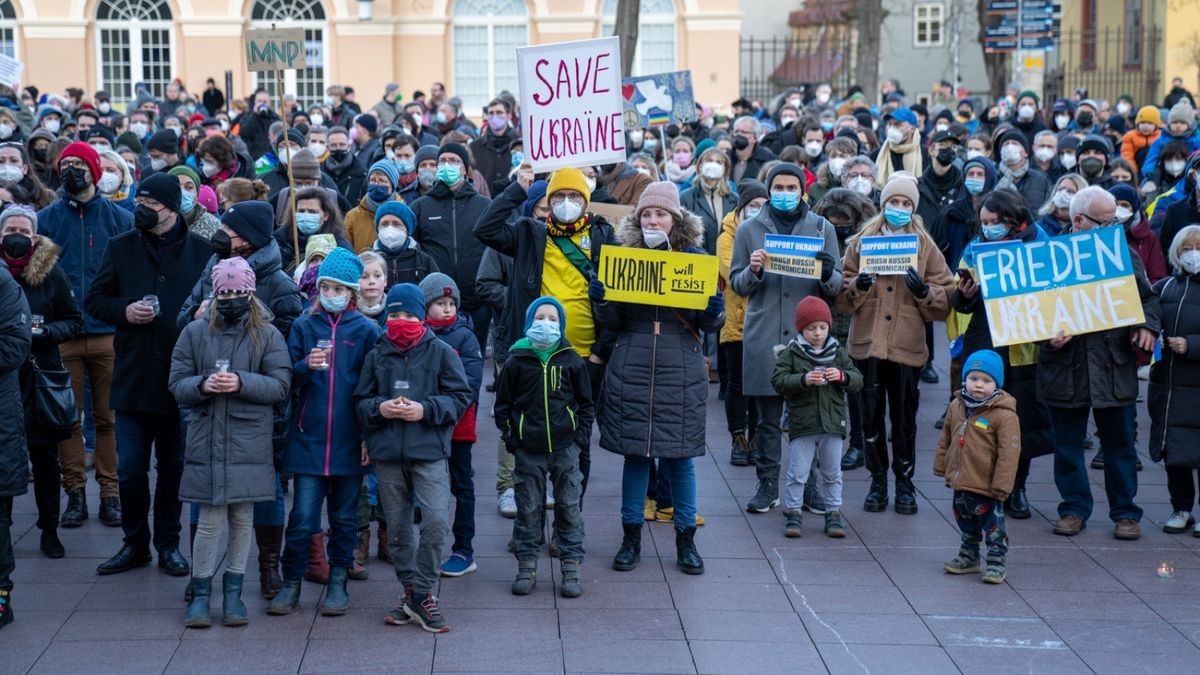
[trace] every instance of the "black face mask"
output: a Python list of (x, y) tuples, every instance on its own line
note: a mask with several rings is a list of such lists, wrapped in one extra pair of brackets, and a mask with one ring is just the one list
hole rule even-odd
[(733, 142), (733, 146), (735, 150), (740, 151), (745, 150), (749, 145), (749, 141), (744, 137), (739, 135), (735, 138)]
[(346, 160), (349, 155), (349, 151), (344, 149), (330, 151), (330, 156), (336, 163), (340, 163)]
[(28, 255), (32, 248), (32, 239), (22, 234), (11, 233), (4, 236), (0, 243), (4, 253), (9, 259), (18, 260)]
[(232, 242), (230, 237), (224, 230), (217, 230), (212, 236), (210, 240), (211, 245), (215, 253), (222, 259), (228, 259), (232, 254)]
[(33, 158), (43, 163), (47, 160), (49, 151), (49, 147), (37, 147), (32, 150), (32, 154)]
[(250, 297), (235, 298), (219, 300), (216, 303), (216, 308), (218, 313), (227, 326), (233, 325), (238, 323), (248, 314), (250, 306)]
[(939, 150), (936, 156), (937, 162), (943, 166), (949, 166), (954, 160), (956, 156), (954, 149), (950, 148), (944, 148)]
[(1086, 128), (1092, 126), (1093, 122), (1093, 117), (1091, 113), (1085, 113), (1079, 113), (1076, 119), (1077, 125), (1082, 128)]
[(143, 204), (136, 207), (134, 214), (134, 223), (138, 230), (148, 231), (153, 229), (159, 225), (159, 212)]
[(60, 179), (67, 192), (71, 194), (79, 194), (84, 192), (92, 184), (89, 173), (84, 169), (76, 167), (70, 167), (60, 171)]

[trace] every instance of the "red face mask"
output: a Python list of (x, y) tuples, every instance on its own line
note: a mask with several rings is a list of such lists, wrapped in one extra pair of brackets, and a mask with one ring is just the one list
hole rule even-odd
[(416, 344), (425, 333), (426, 327), (422, 322), (402, 319), (388, 319), (386, 323), (388, 339), (401, 351), (406, 351)]

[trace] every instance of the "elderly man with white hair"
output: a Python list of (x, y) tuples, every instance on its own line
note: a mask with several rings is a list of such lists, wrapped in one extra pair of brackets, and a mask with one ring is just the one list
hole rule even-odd
[[(1139, 539), (1142, 509), (1133, 502), (1137, 492), (1136, 455), (1134, 444), (1135, 405), (1138, 394), (1137, 368), (1134, 350), (1152, 351), (1161, 325), (1161, 307), (1149, 284), (1138, 255), (1130, 253), (1146, 323), (1139, 326), (1118, 328), (1075, 336), (1061, 332), (1041, 346), (1038, 364), (1040, 389), (1050, 412), (1055, 438), (1054, 476), (1062, 499), (1058, 508), (1060, 517), (1054, 524), (1054, 533), (1072, 537), (1084, 529), (1094, 506), (1082, 447), (1089, 418), (1094, 415), (1100, 442), (1105, 454), (1105, 487), (1115, 539)], [(1072, 232), (1082, 232), (1098, 228), (1117, 226), (1115, 200), (1106, 190), (1092, 185), (1076, 192), (1069, 206)]]
[(733, 169), (731, 175), (734, 182), (738, 183), (744, 178), (755, 178), (764, 164), (777, 158), (776, 154), (758, 143), (761, 130), (760, 122), (752, 116), (743, 116), (736, 119), (732, 127), (733, 144)]

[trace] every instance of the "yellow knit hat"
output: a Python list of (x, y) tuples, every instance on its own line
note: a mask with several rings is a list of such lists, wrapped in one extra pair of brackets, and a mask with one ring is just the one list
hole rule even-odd
[(580, 169), (567, 167), (557, 170), (552, 174), (547, 191), (548, 198), (558, 191), (568, 189), (577, 191), (583, 195), (586, 202), (590, 202), (590, 191), (585, 177)]
[(1136, 118), (1136, 124), (1147, 123), (1151, 123), (1158, 127), (1162, 127), (1162, 121), (1160, 112), (1157, 107), (1148, 105), (1141, 108), (1138, 112)]

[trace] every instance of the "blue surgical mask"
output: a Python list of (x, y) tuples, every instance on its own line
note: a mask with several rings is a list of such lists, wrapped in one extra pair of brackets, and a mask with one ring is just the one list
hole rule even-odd
[(964, 180), (965, 188), (969, 194), (974, 195), (980, 194), (984, 188), (985, 184), (985, 179), (968, 178)]
[(349, 303), (349, 294), (336, 297), (328, 297), (322, 294), (320, 297), (320, 303), (327, 312), (334, 313), (338, 313), (346, 309)]
[(761, 207), (747, 207), (745, 210), (744, 220), (750, 220), (756, 217), (761, 211)]
[(1008, 226), (1003, 224), (996, 224), (992, 225), (981, 225), (981, 231), (984, 239), (991, 241), (1001, 240), (1008, 232)]
[(534, 320), (526, 331), (525, 336), (533, 343), (538, 346), (546, 346), (555, 344), (561, 339), (561, 329), (560, 324), (545, 320)]
[(889, 206), (885, 207), (884, 214), (885, 221), (892, 227), (898, 229), (907, 226), (911, 221), (912, 214), (908, 211), (894, 207)]
[(297, 227), (302, 234), (311, 235), (315, 233), (319, 230), (321, 225), (320, 214), (310, 213), (295, 213)]
[(650, 137), (645, 137), (643, 143), (644, 148), (649, 152), (653, 152), (658, 146), (659, 142), (656, 138)]
[(407, 175), (413, 173), (415, 170), (415, 162), (410, 159), (404, 159), (400, 160), (395, 160), (395, 164), (398, 170), (401, 175)]
[(798, 193), (794, 192), (777, 191), (771, 193), (770, 199), (770, 203), (772, 207), (779, 211), (789, 213), (796, 210), (799, 204), (800, 197)]
[(524, 156), (523, 152), (517, 152), (511, 153), (511, 165), (513, 169), (521, 165), (524, 161)]
[(368, 187), (367, 194), (370, 200), (378, 204), (390, 200), (392, 196), (393, 192), (391, 188), (387, 186), (372, 185)]
[(462, 173), (458, 166), (450, 164), (440, 164), (438, 167), (437, 178), (449, 187), (461, 181)]
[(832, 121), (821, 121), (820, 125), (823, 131), (826, 132), (832, 131), (834, 124)]
[(187, 191), (181, 191), (181, 213), (186, 214), (191, 213), (196, 203), (196, 195)]

